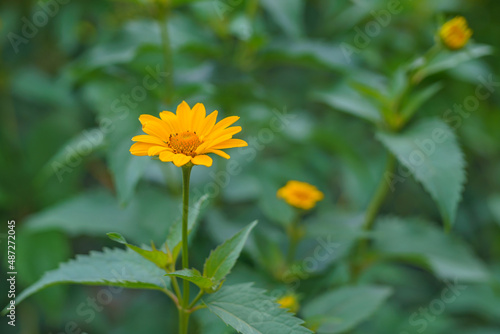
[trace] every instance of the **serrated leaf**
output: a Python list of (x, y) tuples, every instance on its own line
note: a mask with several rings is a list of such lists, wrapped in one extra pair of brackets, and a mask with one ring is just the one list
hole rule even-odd
[(199, 271), (195, 269), (184, 269), (169, 273), (168, 272), (167, 276), (171, 276), (178, 277), (191, 282), (198, 286), (199, 288), (203, 290), (212, 288), (214, 284), (213, 283), (209, 278), (203, 277)]
[(240, 333), (247, 334), (281, 333), (294, 334), (308, 334), (313, 332), (302, 326), (303, 321), (282, 308), (270, 297), (264, 294), (264, 290), (254, 288), (251, 283), (246, 283), (237, 285), (223, 287), (217, 292), (203, 299), (209, 310), (220, 318), (228, 325), (232, 327)]
[(417, 219), (401, 219), (394, 217), (387, 217), (377, 220), (374, 238), (374, 247), (381, 252), (391, 257), (412, 259), (417, 260), (416, 264), (422, 263), (437, 276), (444, 280), (455, 280), (471, 282), (485, 282), (489, 280), (490, 276), (485, 266), (471, 251), (467, 244), (450, 234), (445, 233), (434, 225), (428, 222)]
[[(167, 246), (171, 253), (172, 257), (172, 261), (175, 263), (180, 252), (182, 245), (182, 220), (178, 220), (174, 225), (172, 225), (168, 233), (166, 242)], [(208, 197), (209, 196), (205, 194), (191, 207), (189, 211), (188, 222), (188, 236), (196, 225), (201, 209)]]
[[(449, 228), (454, 221), (458, 204), (465, 181), (465, 163), (463, 155), (452, 130), (446, 123), (437, 119), (422, 120), (400, 133), (377, 132), (377, 137), (397, 158), (400, 163), (406, 167), (431, 195), (437, 204), (443, 218), (445, 226)], [(404, 177), (396, 175), (397, 178), (387, 180), (387, 182), (403, 182)]]
[(102, 252), (91, 251), (89, 255), (77, 255), (75, 259), (60, 265), (57, 269), (46, 272), (42, 278), (19, 294), (16, 300), (17, 304), (36, 292), (47, 287), (58, 284), (74, 284), (97, 285), (117, 286), (129, 288), (136, 288), (162, 290), (167, 290), (170, 284), (170, 279), (164, 276), (165, 272), (152, 263), (146, 260), (138, 254), (130, 250), (114, 249), (109, 249), (105, 248)]
[(110, 232), (112, 233), (107, 233), (108, 237), (112, 240), (120, 243), (125, 245), (129, 248), (145, 258), (146, 259), (152, 262), (162, 269), (165, 269), (166, 266), (172, 262), (171, 256), (160, 250), (156, 249), (152, 241), (152, 245), (151, 250), (144, 249), (134, 245), (127, 243), (126, 239), (120, 234), (115, 232)]
[[(67, 261), (71, 256), (71, 242), (69, 237), (60, 231), (46, 231), (39, 233), (27, 233), (22, 229), (16, 232), (16, 244), (23, 246), (16, 248), (16, 269), (18, 273), (22, 273), (17, 277), (16, 282), (19, 291), (23, 288), (34, 283), (47, 271), (57, 268), (61, 262)], [(57, 317), (66, 309), (67, 287), (61, 286), (48, 290), (40, 291), (32, 301), (44, 306), (44, 310), (49, 317)]]
[(212, 279), (216, 282), (221, 280), (229, 273), (236, 262), (251, 230), (255, 227), (258, 221), (254, 221), (246, 227), (212, 251), (204, 264), (204, 276)]
[(343, 287), (333, 291), (327, 292), (305, 305), (302, 311), (307, 322), (317, 328), (315, 333), (327, 333), (331, 334), (338, 333), (342, 333), (353, 328), (370, 317), (382, 304), (391, 295), (391, 289), (386, 287), (368, 286), (354, 286), (350, 287)]

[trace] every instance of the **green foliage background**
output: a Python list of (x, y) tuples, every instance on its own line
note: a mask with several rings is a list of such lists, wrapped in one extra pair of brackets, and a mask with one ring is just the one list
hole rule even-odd
[[(284, 228), (292, 218), (292, 211), (276, 197), (276, 191), (291, 179), (309, 182), (325, 193), (325, 198), (306, 218), (307, 239), (299, 248), (299, 260), (313, 256), (319, 238), (329, 235), (338, 247), (300, 280), (297, 291), (301, 306), (297, 316), (311, 321), (327, 314), (328, 324), (322, 333), (430, 333), (500, 334), (500, 110), (499, 85), (469, 116), (450, 119), (445, 112), (474, 95), (481, 77), (500, 81), (498, 54), (464, 62), (423, 81), (426, 85), (440, 80), (442, 89), (416, 110), (416, 119), (410, 126), (430, 117), (443, 119), (453, 130), (464, 157), (454, 161), (453, 148), (440, 148), (438, 158), (454, 167), (428, 183), (406, 176), (387, 197), (374, 224), (372, 248), (356, 286), (349, 275), (350, 249), (361, 236), (359, 223), (382, 175), (386, 158), (383, 142), (396, 154), (404, 143), (386, 144), (390, 135), (375, 132), (370, 122), (378, 106), (352, 97), (353, 81), (378, 87), (401, 66), (432, 48), (434, 35), (442, 19), (464, 14), (474, 32), (473, 42), (499, 47), (498, 1), (401, 0), (402, 12), (390, 17), (390, 22), (349, 58), (342, 51), (343, 42), (356, 47), (356, 38), (391, 1), (297, 0), (175, 0), (169, 17), (164, 20), (154, 1), (73, 1), (53, 7), (54, 1), (3, 1), (0, 7), (1, 62), (0, 67), (0, 165), (1, 253), (6, 252), (6, 221), (16, 219), (17, 293), (37, 281), (43, 273), (78, 255), (116, 245), (105, 234), (116, 230), (134, 244), (162, 243), (170, 226), (180, 217), (181, 172), (172, 165), (130, 155), (131, 137), (140, 133), (139, 114), (172, 110), (184, 99), (192, 106), (199, 101), (224, 116), (237, 115), (249, 148), (228, 150), (232, 160), (215, 158), (212, 168), (195, 167), (192, 178), (192, 196), (196, 199), (208, 192), (210, 199), (191, 244), (191, 260), (199, 269), (210, 250), (257, 218), (259, 222), (226, 284), (252, 283), (278, 297), (294, 285), (278, 282), (276, 269), (287, 244)], [(109, 290), (113, 300), (92, 310), (87, 301), (102, 294), (102, 287), (58, 286), (44, 290), (17, 306), (18, 326), (13, 330), (2, 317), (0, 327), (6, 333), (72, 333), (71, 325), (89, 333), (174, 333), (175, 309), (163, 295), (143, 290)], [(427, 192), (434, 185), (444, 198), (462, 197), (450, 233), (445, 233), (440, 207)], [(231, 333), (230, 329), (203, 310), (196, 314), (192, 333)], [(431, 309), (453, 283), (460, 293), (439, 312), (425, 319), (419, 308)], [(26, 19), (31, 22), (43, 6), (55, 12), (29, 39), (24, 33)], [(466, 180), (462, 191), (448, 186), (445, 178), (460, 171), (464, 160)], [(165, 36), (159, 21), (166, 22), (171, 52), (165, 52)], [(3, 255), (0, 279), (6, 283), (7, 259)], [(6, 294), (2, 293), (0, 303), (7, 304)], [(454, 213), (447, 201), (443, 206)]]

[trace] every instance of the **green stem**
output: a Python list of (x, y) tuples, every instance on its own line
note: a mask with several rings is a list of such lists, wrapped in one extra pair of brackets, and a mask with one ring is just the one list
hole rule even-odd
[(173, 74), (173, 59), (170, 40), (169, 36), (168, 25), (168, 19), (170, 12), (169, 8), (160, 6), (159, 9), (160, 13), (158, 17), (160, 28), (161, 37), (163, 54), (165, 71), (167, 72), (166, 83), (166, 96), (165, 94), (166, 103), (170, 103), (173, 98), (174, 87)]
[(416, 68), (412, 70), (413, 73), (411, 74), (410, 79), (410, 83), (415, 86), (421, 82), (425, 77), (424, 77), (422, 72), (421, 71), (433, 58), (437, 56), (442, 49), (442, 46), (440, 42), (436, 42), (422, 57), (422, 63)]
[(188, 309), (192, 309), (204, 294), (204, 291), (202, 290), (200, 290), (198, 294), (190, 304), (188, 307)]
[[(364, 232), (368, 232), (372, 227), (379, 210), (388, 193), (390, 181), (386, 176), (393, 173), (395, 165), (395, 157), (390, 152), (389, 154), (384, 173), (376, 191), (367, 209), (367, 210), (362, 228)], [(356, 248), (355, 249), (355, 257), (351, 266), (352, 278), (355, 282), (366, 265), (366, 261), (362, 259), (366, 252), (368, 245), (368, 241), (366, 237), (360, 239)], [(369, 258), (368, 264), (371, 260)]]
[(181, 308), (179, 308), (179, 334), (187, 334), (187, 330), (185, 320), (185, 313), (183, 309)]
[(300, 223), (300, 215), (297, 215), (293, 221), (292, 222), (287, 231), (289, 236), (290, 242), (286, 262), (289, 267), (292, 264), (295, 259), (297, 247), (299, 242), (301, 238)]
[[(183, 181), (183, 202), (182, 225), (182, 268), (186, 270), (189, 266), (188, 251), (188, 226), (189, 204), (189, 190), (190, 176), (192, 168), (191, 164), (182, 167)], [(180, 320), (179, 333), (182, 334), (187, 334), (189, 318), (189, 314), (187, 311), (189, 303), (189, 281), (183, 279), (183, 293), (179, 319)]]
[(172, 300), (176, 305), (177, 307), (179, 302), (178, 296), (177, 296), (173, 293), (167, 289), (166, 289), (164, 290), (163, 290)]
[(386, 165), (384, 173), (375, 193), (367, 209), (363, 225), (363, 229), (366, 231), (370, 230), (372, 226), (378, 212), (389, 190), (390, 180), (387, 179), (387, 175), (392, 173), (394, 169), (395, 165), (395, 158), (393, 154), (389, 153), (388, 159)]
[(172, 284), (174, 288), (174, 290), (179, 301), (182, 299), (182, 295), (176, 277), (171, 277)]

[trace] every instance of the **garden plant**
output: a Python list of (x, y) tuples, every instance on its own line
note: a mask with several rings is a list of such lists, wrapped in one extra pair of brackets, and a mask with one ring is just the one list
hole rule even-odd
[(500, 334), (500, 118), (498, 42), (497, 2), (389, 0), (359, 1), (337, 0), (133, 0), (85, 1), (41, 0), (35, 3), (8, 1), (1, 4), (0, 29), (1, 162), (2, 254), (2, 333), (67, 333), (292, 334), (296, 333), (409, 334), (423, 333)]

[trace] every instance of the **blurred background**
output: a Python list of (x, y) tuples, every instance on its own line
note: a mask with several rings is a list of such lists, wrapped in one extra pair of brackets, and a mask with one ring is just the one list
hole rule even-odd
[[(210, 193), (192, 255), (196, 266), (210, 249), (246, 224), (258, 218), (260, 233), (278, 238), (291, 213), (275, 194), (290, 178), (312, 183), (326, 194), (314, 215), (331, 226), (364, 212), (385, 165), (385, 151), (368, 123), (340, 111), (317, 93), (339, 92), (350, 78), (367, 81), (390, 75), (400, 66), (431, 48), (441, 19), (462, 15), (468, 19), (475, 43), (500, 46), (499, 1), (490, 0), (400, 0), (398, 14), (383, 16), (393, 1), (369, 0), (137, 0), (119, 1), (78, 0), (2, 1), (0, 11), (0, 172), (1, 252), (5, 255), (7, 220), (16, 220), (17, 292), (21, 291), (63, 261), (105, 247), (116, 247), (104, 234), (114, 230), (135, 243), (162, 242), (171, 223), (180, 216), (180, 170), (172, 165), (130, 155), (131, 138), (141, 132), (138, 116), (174, 109), (184, 99), (192, 106), (201, 101), (209, 111), (219, 110), (219, 116), (240, 115), (241, 136), (251, 147), (228, 151), (239, 168), (228, 176), (226, 160), (215, 158), (213, 167), (193, 169), (192, 197)], [(473, 279), (461, 295), (425, 327), (425, 333), (499, 334), (500, 328), (500, 100), (498, 92), (500, 84), (492, 84), (493, 93), (469, 116), (452, 125), (465, 155), (467, 180), (452, 233), (463, 251), (489, 273), (486, 279)], [(174, 308), (163, 295), (137, 290), (110, 291), (113, 299), (99, 302), (103, 287), (59, 286), (44, 290), (17, 306), (17, 327), (9, 327), (4, 317), (0, 324), (1, 333), (165, 333), (177, 317)], [(371, 318), (350, 333), (423, 333), (408, 318), (421, 307), (427, 307), (446, 285), (437, 275), (405, 265), (379, 266), (365, 279), (393, 286), (394, 294)], [(442, 117), (447, 110), (474, 93), (482, 77), (500, 83), (500, 62), (497, 54), (460, 64), (434, 78), (445, 84), (441, 92), (420, 108), (418, 117)], [(435, 222), (435, 230), (442, 230), (439, 211), (422, 186), (409, 177), (386, 201), (381, 212), (399, 216), (415, 216)], [(251, 281), (264, 288), (273, 286), (255, 250), (248, 249), (231, 279)], [(200, 333), (232, 333), (201, 311), (193, 328)], [(1, 286), (6, 287), (7, 258), (2, 255)], [(361, 38), (369, 22), (378, 22), (379, 29)], [(339, 283), (323, 272), (317, 276)], [(7, 298), (2, 291), (0, 302), (6, 306)], [(462, 265), (459, 257), (452, 265)]]

